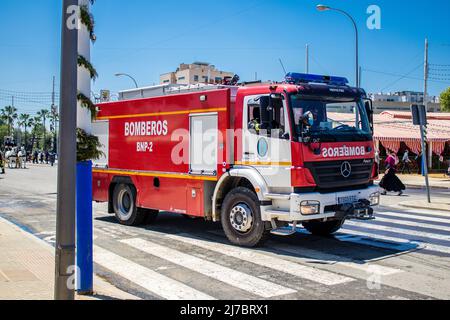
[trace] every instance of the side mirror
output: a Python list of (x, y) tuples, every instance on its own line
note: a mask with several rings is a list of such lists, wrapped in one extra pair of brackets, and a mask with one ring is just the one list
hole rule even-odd
[(366, 100), (365, 103), (365, 107), (369, 120), (370, 124), (370, 128), (373, 134), (374, 132), (374, 116), (373, 105), (372, 100)]

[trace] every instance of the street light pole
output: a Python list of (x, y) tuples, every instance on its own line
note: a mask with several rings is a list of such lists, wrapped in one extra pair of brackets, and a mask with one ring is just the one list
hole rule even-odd
[(77, 98), (77, 81), (78, 35), (77, 26), (70, 25), (70, 21), (73, 17), (71, 8), (78, 7), (78, 0), (63, 0), (62, 25), (61, 77), (60, 134), (59, 148), (60, 152), (58, 170), (58, 187), (56, 233), (55, 280), (55, 300), (75, 300), (75, 288), (74, 284), (75, 270), (75, 216), (76, 154), (77, 147), (76, 140)]
[(349, 18), (354, 26), (356, 38), (356, 69), (355, 67), (356, 75), (356, 85), (359, 89), (360, 85), (359, 68), (359, 33), (356, 22), (352, 16), (345, 11), (344, 11), (340, 9), (334, 8), (324, 5), (317, 5), (317, 10), (320, 11), (329, 11), (331, 10), (339, 12), (343, 14)]
[(117, 77), (124, 76), (130, 78), (134, 83), (136, 88), (140, 88), (139, 87), (136, 80), (130, 75), (128, 74), (122, 73), (118, 73), (114, 75)]

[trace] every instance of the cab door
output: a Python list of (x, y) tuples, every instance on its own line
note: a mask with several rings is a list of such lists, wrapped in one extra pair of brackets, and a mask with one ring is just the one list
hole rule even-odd
[(244, 99), (243, 126), (243, 133), (242, 162), (238, 164), (254, 167), (264, 178), (269, 187), (276, 188), (291, 187), (291, 169), (292, 165), (291, 148), (291, 141), (290, 137), (292, 136), (287, 109), (287, 105), (285, 100), (281, 99), (276, 102), (270, 102), (270, 97), (267, 95), (249, 96)]

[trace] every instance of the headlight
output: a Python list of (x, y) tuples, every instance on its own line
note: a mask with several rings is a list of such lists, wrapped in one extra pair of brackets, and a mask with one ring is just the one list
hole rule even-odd
[(378, 192), (371, 194), (369, 198), (370, 204), (372, 206), (378, 206), (380, 203), (380, 198), (381, 196), (379, 192)]
[(301, 214), (304, 215), (315, 215), (320, 214), (320, 202), (318, 201), (303, 201), (301, 204)]

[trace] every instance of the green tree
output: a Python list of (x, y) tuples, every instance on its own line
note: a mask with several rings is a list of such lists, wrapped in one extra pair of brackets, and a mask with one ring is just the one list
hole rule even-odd
[(443, 92), (442, 93), (440, 97), (440, 102), (442, 107), (442, 111), (450, 112), (450, 87)]
[(31, 150), (32, 150), (32, 152), (35, 147), (36, 141), (37, 143), (36, 148), (40, 149), (39, 148), (39, 140), (38, 140), (41, 124), (42, 119), (38, 116), (33, 117), (35, 118), (30, 119), (30, 128), (32, 128), (32, 132), (31, 130), (32, 135)]
[(5, 121), (8, 127), (8, 133), (9, 137), (13, 132), (14, 124), (15, 121), (18, 117), (17, 111), (18, 111), (16, 107), (11, 106), (7, 106), (0, 110), (0, 114), (1, 118)]
[(27, 146), (27, 130), (29, 126), (29, 121), (31, 117), (29, 114), (20, 114), (19, 119), (19, 126), (25, 130), (23, 131), (24, 137), (24, 141), (25, 149)]
[(43, 131), (43, 147), (45, 151), (47, 149), (46, 140), (46, 121), (50, 115), (50, 111), (46, 109), (43, 109), (37, 113), (40, 118), (42, 119)]

